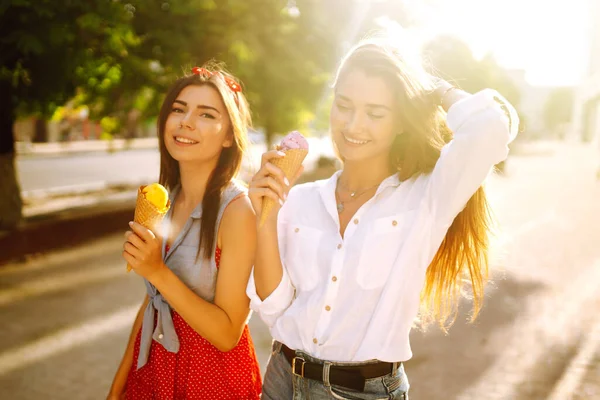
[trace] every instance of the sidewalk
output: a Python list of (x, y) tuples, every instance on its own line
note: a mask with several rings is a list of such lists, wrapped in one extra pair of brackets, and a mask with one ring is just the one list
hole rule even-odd
[(127, 222), (133, 219), (135, 204), (135, 190), (124, 192), (94, 194), (83, 196), (67, 197), (41, 206), (36, 209), (24, 209), (25, 217), (21, 224), (16, 230), (7, 232), (0, 232), (0, 246), (3, 250), (0, 254), (0, 269), (3, 264), (13, 261), (25, 261), (29, 258), (50, 251), (79, 245), (107, 234), (127, 230)]
[(132, 139), (94, 140), (66, 142), (42, 143), (16, 142), (15, 147), (17, 156), (62, 156), (68, 154), (91, 152), (108, 152), (126, 150), (154, 149), (158, 147), (158, 142), (157, 138), (136, 138)]

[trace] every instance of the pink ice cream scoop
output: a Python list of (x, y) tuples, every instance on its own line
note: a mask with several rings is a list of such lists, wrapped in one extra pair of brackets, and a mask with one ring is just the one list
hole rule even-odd
[[(281, 169), (287, 179), (291, 181), (297, 174), (301, 166), (303, 161), (308, 153), (308, 142), (299, 131), (293, 131), (286, 136), (277, 148), (277, 150), (285, 152), (285, 156), (271, 159), (270, 162), (275, 166)], [(265, 197), (262, 204), (262, 210), (260, 220), (260, 227), (264, 224), (275, 205), (275, 201), (269, 197)]]
[(281, 142), (278, 149), (283, 151), (291, 149), (301, 149), (308, 150), (308, 142), (301, 133), (297, 131), (293, 131), (288, 134)]

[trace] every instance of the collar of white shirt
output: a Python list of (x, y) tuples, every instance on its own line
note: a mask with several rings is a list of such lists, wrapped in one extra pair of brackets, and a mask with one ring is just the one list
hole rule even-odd
[[(328, 212), (337, 218), (338, 213), (336, 207), (337, 202), (335, 195), (337, 183), (342, 172), (342, 170), (338, 170), (328, 179), (316, 182), (316, 183), (320, 185), (319, 192)], [(382, 181), (377, 190), (375, 196), (376, 196), (387, 188), (391, 187), (395, 188), (399, 186), (401, 182), (400, 181), (397, 172)]]

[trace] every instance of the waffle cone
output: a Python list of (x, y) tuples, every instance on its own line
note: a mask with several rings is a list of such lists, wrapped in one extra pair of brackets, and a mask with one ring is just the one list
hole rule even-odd
[[(134, 221), (139, 224), (156, 233), (156, 232), (164, 218), (170, 207), (170, 201), (167, 202), (167, 206), (162, 210), (160, 210), (152, 203), (148, 200), (142, 191), (145, 186), (140, 186), (138, 190), (134, 215)], [(128, 263), (127, 268), (127, 272), (131, 271), (132, 267)]]
[[(285, 157), (271, 160), (270, 162), (281, 169), (284, 173), (287, 179), (290, 181), (294, 178), (308, 153), (308, 149), (289, 149), (284, 151), (286, 155)], [(262, 227), (264, 223), (268, 218), (273, 208), (276, 204), (275, 201), (268, 197), (264, 197), (263, 200), (261, 215), (259, 226)]]

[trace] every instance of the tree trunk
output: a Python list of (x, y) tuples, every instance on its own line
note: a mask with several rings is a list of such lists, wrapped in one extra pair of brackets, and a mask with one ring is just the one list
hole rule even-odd
[(277, 143), (273, 143), (274, 136), (275, 134), (275, 130), (273, 126), (274, 125), (271, 120), (271, 114), (267, 114), (265, 115), (269, 115), (269, 116), (265, 122), (264, 127), (265, 142), (267, 151), (271, 150), (275, 147), (272, 147)]
[[(11, 103), (4, 110), (0, 110), (0, 230), (10, 230), (16, 228), (22, 218), (22, 201), (20, 187), (17, 181), (15, 165), (15, 151), (13, 126), (15, 113)], [(10, 88), (9, 84), (3, 83), (1, 85), (0, 94), (3, 98), (12, 100)]]
[(44, 118), (40, 117), (34, 117), (34, 133), (33, 137), (32, 142), (37, 143), (43, 143), (48, 142), (48, 133), (47, 122)]

